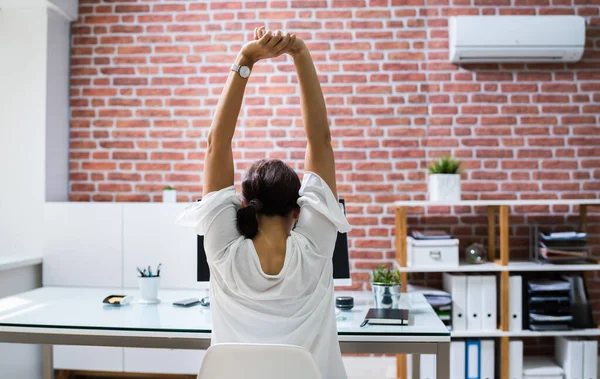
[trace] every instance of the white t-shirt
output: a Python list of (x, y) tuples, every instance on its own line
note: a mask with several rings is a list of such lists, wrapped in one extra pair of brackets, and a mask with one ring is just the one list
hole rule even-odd
[(302, 346), (311, 352), (322, 374), (324, 379), (347, 378), (341, 356), (337, 334), (335, 311), (332, 257), (338, 232), (348, 232), (351, 228), (339, 203), (326, 183), (316, 173), (306, 172), (303, 179), (298, 202), (301, 210), (298, 222), (287, 241), (286, 256), (280, 274), (268, 275), (263, 272), (253, 242), (240, 234), (236, 225), (236, 211), (242, 204), (233, 186), (209, 194), (200, 202), (190, 205), (177, 221), (182, 225), (195, 227), (198, 234), (204, 235), (204, 245), (211, 274), (211, 306), (213, 322), (212, 344), (233, 342), (286, 344)]

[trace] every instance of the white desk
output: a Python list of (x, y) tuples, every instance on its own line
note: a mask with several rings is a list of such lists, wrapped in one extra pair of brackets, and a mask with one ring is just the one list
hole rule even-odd
[[(100, 288), (44, 287), (0, 300), (0, 342), (44, 344), (44, 379), (53, 379), (52, 356), (52, 345), (75, 345), (183, 349), (207, 349), (210, 345), (212, 322), (210, 309), (201, 307), (181, 308), (172, 306), (173, 301), (199, 296), (199, 291), (175, 290), (161, 290), (159, 296), (163, 303), (156, 305), (142, 305), (135, 303), (121, 307), (109, 306), (101, 302), (104, 297), (113, 294), (139, 294), (137, 289), (128, 290)], [(362, 293), (355, 296), (356, 307), (351, 311), (341, 313), (337, 316), (339, 341), (343, 353), (431, 354), (437, 355), (437, 379), (449, 379), (449, 353), (450, 333), (421, 294), (403, 294), (403, 302), (410, 304), (411, 321), (409, 326), (381, 326), (367, 325), (364, 329), (360, 327), (372, 299), (369, 294)]]

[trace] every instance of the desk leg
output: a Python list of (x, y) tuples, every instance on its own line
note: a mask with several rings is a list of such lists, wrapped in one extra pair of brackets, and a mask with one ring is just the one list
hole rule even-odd
[(43, 351), (43, 379), (54, 379), (53, 356), (53, 345), (42, 345)]
[(412, 368), (411, 366), (412, 372), (412, 379), (420, 379), (420, 360), (421, 354), (412, 353), (412, 364), (411, 362)]
[(436, 358), (436, 379), (450, 379), (450, 345), (449, 341), (444, 343), (438, 343), (437, 346), (438, 346)]

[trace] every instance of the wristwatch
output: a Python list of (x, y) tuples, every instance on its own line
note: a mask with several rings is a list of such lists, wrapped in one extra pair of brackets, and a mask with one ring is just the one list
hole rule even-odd
[(236, 64), (233, 64), (231, 68), (231, 70), (237, 72), (242, 78), (247, 79), (250, 75), (251, 71), (249, 67)]

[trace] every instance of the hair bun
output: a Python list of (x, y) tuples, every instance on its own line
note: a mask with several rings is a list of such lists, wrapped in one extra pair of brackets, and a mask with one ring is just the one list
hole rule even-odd
[(256, 212), (260, 212), (261, 211), (263, 207), (263, 204), (257, 197), (249, 202), (248, 206), (253, 207)]

